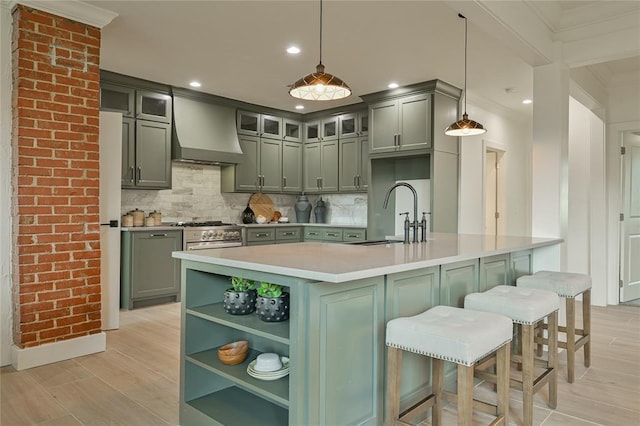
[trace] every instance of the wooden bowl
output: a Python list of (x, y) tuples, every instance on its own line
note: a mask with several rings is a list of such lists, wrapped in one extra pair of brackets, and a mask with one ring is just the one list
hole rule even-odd
[(248, 354), (248, 340), (243, 340), (229, 343), (223, 346), (218, 349), (218, 356), (220, 360), (223, 364), (230, 365), (236, 365), (242, 363), (246, 358)]

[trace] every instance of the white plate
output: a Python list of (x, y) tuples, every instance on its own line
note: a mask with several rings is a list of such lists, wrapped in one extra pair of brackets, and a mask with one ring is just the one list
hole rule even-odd
[(256, 371), (254, 368), (256, 360), (250, 362), (247, 368), (247, 373), (251, 376), (258, 379), (265, 380), (276, 380), (280, 378), (284, 377), (289, 374), (289, 358), (285, 357), (281, 357), (283, 367), (279, 370), (268, 372), (264, 372)]

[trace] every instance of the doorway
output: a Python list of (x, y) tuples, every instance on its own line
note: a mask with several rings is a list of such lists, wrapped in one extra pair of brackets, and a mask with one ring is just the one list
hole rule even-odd
[(501, 235), (503, 219), (501, 216), (502, 204), (502, 195), (503, 193), (501, 185), (502, 179), (500, 166), (504, 152), (491, 148), (485, 148), (484, 157), (485, 157), (484, 166), (484, 234), (489, 235)]
[(621, 200), (622, 212), (620, 226), (620, 302), (626, 302), (640, 298), (640, 258), (640, 131), (628, 131), (623, 133), (623, 140), (621, 160)]

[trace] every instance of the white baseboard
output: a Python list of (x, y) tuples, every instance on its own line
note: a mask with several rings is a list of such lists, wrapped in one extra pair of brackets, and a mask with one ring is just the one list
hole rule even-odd
[(95, 353), (106, 351), (106, 334), (102, 332), (86, 336), (80, 337), (73, 339), (56, 342), (22, 349), (12, 345), (12, 365), (17, 370), (22, 370), (48, 364)]

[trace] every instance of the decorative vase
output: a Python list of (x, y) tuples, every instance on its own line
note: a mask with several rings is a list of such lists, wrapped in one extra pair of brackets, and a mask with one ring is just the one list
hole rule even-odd
[(296, 221), (299, 223), (309, 223), (312, 206), (308, 199), (308, 197), (304, 195), (300, 195), (295, 203), (294, 208), (296, 215)]
[(230, 288), (225, 291), (224, 296), (223, 307), (228, 314), (235, 315), (246, 315), (255, 312), (256, 308), (257, 290), (253, 289), (248, 291), (238, 292)]
[(256, 313), (259, 319), (265, 322), (281, 322), (289, 319), (289, 293), (283, 292), (281, 296), (277, 297), (269, 297), (259, 296), (256, 305)]
[(326, 221), (326, 206), (324, 201), (320, 198), (316, 205), (314, 210), (315, 220), (316, 223), (325, 223)]

